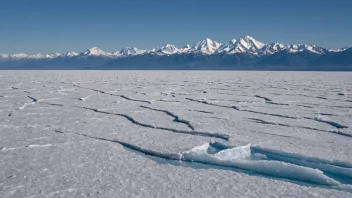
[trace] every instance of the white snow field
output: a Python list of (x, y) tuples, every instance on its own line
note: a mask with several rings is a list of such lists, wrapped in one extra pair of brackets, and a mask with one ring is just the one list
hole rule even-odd
[(352, 73), (298, 72), (179, 71), (0, 71), (0, 197), (232, 197), (352, 197)]

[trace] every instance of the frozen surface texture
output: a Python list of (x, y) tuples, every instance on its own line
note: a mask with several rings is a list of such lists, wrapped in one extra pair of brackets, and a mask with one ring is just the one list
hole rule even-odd
[(0, 79), (0, 197), (352, 197), (352, 73), (294, 72), (255, 72), (135, 71), (1, 71)]

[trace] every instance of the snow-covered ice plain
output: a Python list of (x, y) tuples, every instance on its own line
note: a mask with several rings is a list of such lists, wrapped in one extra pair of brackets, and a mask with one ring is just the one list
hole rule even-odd
[(297, 72), (171, 71), (1, 71), (0, 79), (0, 197), (352, 197), (352, 73)]

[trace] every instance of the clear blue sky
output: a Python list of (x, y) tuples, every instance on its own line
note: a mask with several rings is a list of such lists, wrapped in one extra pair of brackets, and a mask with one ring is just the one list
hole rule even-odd
[(75, 0), (3, 0), (0, 4), (0, 53), (37, 53), (64, 52), (71, 50), (79, 52), (96, 45), (106, 51), (115, 51), (127, 46), (135, 46), (142, 49), (149, 49), (169, 43), (178, 45), (193, 44), (206, 37), (221, 42), (227, 42), (231, 39), (245, 35), (249, 35), (260, 41), (267, 43), (276, 42), (287, 44), (301, 43), (316, 44), (323, 47), (336, 48), (347, 46), (352, 46), (352, 0), (76, 0)]

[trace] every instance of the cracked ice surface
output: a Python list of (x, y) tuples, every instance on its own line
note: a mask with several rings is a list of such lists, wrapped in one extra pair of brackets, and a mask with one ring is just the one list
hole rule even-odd
[[(0, 197), (173, 197), (281, 197), (351, 197), (352, 171), (350, 165), (352, 161), (352, 73), (296, 72), (258, 72), (130, 71), (3, 71), (0, 80)], [(212, 145), (215, 141), (217, 145), (232, 145), (227, 147), (213, 150), (200, 145)], [(246, 148), (246, 157), (237, 160), (242, 148)]]

